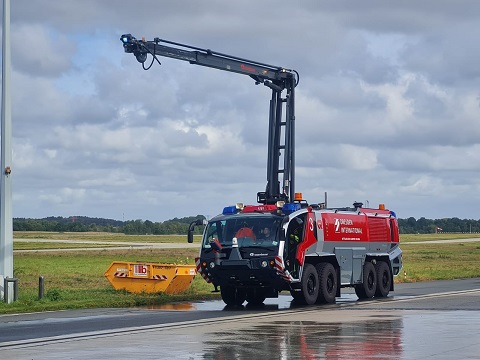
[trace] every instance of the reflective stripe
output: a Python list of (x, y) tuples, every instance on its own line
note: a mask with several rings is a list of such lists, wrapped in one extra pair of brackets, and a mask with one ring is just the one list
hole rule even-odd
[(152, 278), (152, 279), (157, 280), (167, 280), (168, 278), (167, 276), (163, 275), (154, 275)]

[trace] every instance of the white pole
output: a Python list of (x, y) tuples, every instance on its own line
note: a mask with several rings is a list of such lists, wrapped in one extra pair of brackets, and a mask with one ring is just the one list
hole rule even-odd
[[(1, 123), (1, 160), (0, 175), (1, 179), (0, 200), (0, 290), (1, 300), (4, 300), (4, 280), (6, 277), (13, 278), (13, 227), (12, 204), (11, 167), (12, 155), (11, 144), (12, 132), (11, 109), (10, 78), (11, 61), (10, 40), (10, 0), (3, 0), (2, 66), (2, 100)], [(9, 283), (8, 288), (8, 296), (7, 303), (13, 302), (13, 283)]]

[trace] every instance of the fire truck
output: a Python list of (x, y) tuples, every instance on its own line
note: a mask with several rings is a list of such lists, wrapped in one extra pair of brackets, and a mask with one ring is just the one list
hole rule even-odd
[[(389, 292), (394, 290), (394, 276), (398, 275), (402, 266), (402, 252), (399, 246), (399, 231), (396, 214), (381, 204), (376, 208), (365, 208), (361, 202), (354, 202), (352, 207), (328, 208), (326, 201), (319, 203), (308, 203), (300, 193), (295, 193), (295, 89), (299, 82), (299, 74), (294, 70), (242, 58), (157, 38), (152, 41), (138, 40), (129, 33), (120, 37), (125, 53), (132, 53), (147, 71), (155, 61), (160, 64), (158, 56), (168, 57), (189, 62), (193, 64), (246, 75), (252, 78), (256, 85), (262, 84), (270, 89), (267, 165), (267, 182), (265, 190), (257, 193), (257, 204), (251, 205), (240, 203), (225, 207), (221, 213), (208, 221), (200, 220), (191, 223), (188, 232), (188, 242), (192, 243), (194, 227), (205, 225), (199, 255), (196, 259), (197, 272), (218, 291), (226, 305), (261, 304), (268, 298), (275, 298), (283, 291), (288, 291), (296, 301), (307, 304), (324, 303), (334, 303), (341, 294), (341, 288), (353, 287), (359, 299), (388, 296)], [(151, 60), (150, 65), (145, 65), (150, 54)]]

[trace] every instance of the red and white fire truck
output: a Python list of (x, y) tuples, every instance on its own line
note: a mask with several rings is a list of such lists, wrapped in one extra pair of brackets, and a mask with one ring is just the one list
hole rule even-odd
[[(353, 287), (359, 298), (386, 297), (394, 288), (393, 277), (399, 273), (402, 266), (402, 252), (399, 246), (399, 231), (396, 215), (382, 204), (376, 209), (363, 207), (362, 203), (355, 202), (352, 207), (340, 208), (328, 208), (326, 203), (307, 203), (295, 189), (295, 88), (300, 80), (297, 71), (156, 38), (152, 41), (138, 40), (129, 34), (121, 36), (125, 52), (132, 53), (147, 71), (159, 55), (186, 61), (194, 64), (247, 75), (254, 79), (256, 84), (262, 84), (270, 88), (272, 93), (269, 109), (269, 123), (266, 191), (257, 193), (257, 205), (245, 205), (240, 203), (225, 207), (221, 214), (209, 220), (204, 231), (199, 256), (196, 260), (197, 271), (221, 293), (222, 298), (227, 305), (258, 304), (271, 297), (277, 297), (280, 291), (289, 291), (295, 300), (308, 304), (321, 303), (333, 303), (343, 287)], [(192, 242), (194, 226), (205, 225), (203, 221), (199, 220), (190, 225), (187, 241)], [(151, 65), (144, 67), (149, 53), (152, 57)]]

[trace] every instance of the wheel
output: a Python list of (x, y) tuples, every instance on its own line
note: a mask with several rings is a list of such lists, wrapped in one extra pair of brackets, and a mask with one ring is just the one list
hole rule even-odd
[(318, 274), (319, 282), (319, 294), (317, 299), (317, 303), (335, 303), (337, 290), (337, 275), (335, 270), (332, 264), (328, 263), (318, 263), (316, 268)]
[(263, 304), (266, 298), (265, 293), (262, 288), (254, 288), (249, 290), (248, 289), (246, 299), (249, 305), (258, 305)]
[(382, 261), (378, 261), (375, 267), (376, 270), (377, 284), (375, 295), (377, 297), (387, 297), (389, 293), (391, 287), (391, 283), (392, 279), (390, 267), (387, 262)]
[(371, 262), (365, 262), (363, 269), (363, 283), (355, 286), (355, 291), (359, 299), (370, 299), (375, 295), (377, 283), (376, 274), (375, 268)]
[(318, 275), (317, 271), (313, 265), (309, 264), (305, 264), (304, 266), (301, 283), (303, 297), (306, 304), (310, 305), (314, 304), (317, 300), (319, 292), (319, 282)]
[(294, 300), (298, 301), (302, 301), (303, 299), (303, 293), (301, 291), (297, 291), (291, 290), (290, 291), (291, 296), (295, 299)]
[(221, 296), (226, 305), (233, 306), (239, 306), (243, 304), (243, 303), (246, 299), (246, 291), (243, 289), (237, 288), (233, 286), (221, 286)]

